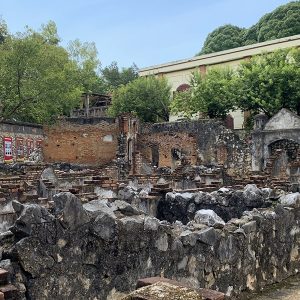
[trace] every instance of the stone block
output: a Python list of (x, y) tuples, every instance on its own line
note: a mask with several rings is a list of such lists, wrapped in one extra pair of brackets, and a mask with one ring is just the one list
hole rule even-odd
[(242, 228), (246, 234), (253, 232), (257, 231), (256, 230), (256, 226), (257, 227), (256, 221), (251, 221), (247, 223), (242, 226)]
[(145, 286), (132, 293), (128, 296), (122, 300), (154, 300), (167, 299), (178, 300), (182, 299), (189, 300), (204, 300), (201, 294), (196, 290), (185, 287), (180, 286), (171, 284), (166, 282), (158, 282), (151, 285)]
[(0, 285), (5, 284), (7, 283), (8, 279), (8, 274), (9, 274), (7, 270), (0, 268)]
[(17, 289), (14, 285), (10, 284), (6, 284), (8, 285), (1, 286), (0, 289), (0, 293), (3, 293), (4, 297), (5, 300), (12, 300), (17, 299), (18, 290)]
[[(191, 288), (186, 284), (171, 279), (160, 277), (148, 277), (150, 278), (146, 278), (140, 279), (138, 280), (136, 288), (139, 289), (147, 286), (156, 284), (161, 283), (165, 283), (171, 285), (175, 287), (180, 287), (185, 288), (191, 290)], [(215, 291), (208, 289), (196, 289), (197, 294), (201, 296), (203, 300), (223, 300), (225, 299), (225, 295), (223, 293)], [(133, 299), (145, 299), (143, 298), (130, 298)], [(190, 299), (188, 298), (183, 298), (186, 299)], [(147, 299), (149, 298), (144, 298)]]
[(207, 289), (201, 289), (201, 294), (204, 300), (223, 300), (225, 299), (225, 295), (224, 294), (220, 292)]

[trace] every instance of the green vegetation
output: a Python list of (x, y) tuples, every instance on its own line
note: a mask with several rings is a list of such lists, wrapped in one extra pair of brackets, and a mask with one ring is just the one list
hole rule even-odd
[(286, 108), (291, 110), (300, 115), (300, 48), (296, 49), (281, 50), (268, 54), (254, 57), (249, 61), (242, 64), (236, 75), (236, 86), (234, 94), (236, 101), (236, 105), (243, 110), (251, 111), (254, 113), (263, 112), (270, 117), (276, 113), (282, 108)]
[(198, 54), (207, 54), (211, 53), (230, 49), (243, 46), (244, 44), (244, 37), (245, 29), (234, 26), (229, 24), (217, 28), (217, 29), (210, 33), (206, 39), (202, 51)]
[(8, 36), (8, 32), (7, 25), (4, 20), (1, 19), (1, 16), (0, 18), (0, 44), (4, 42), (5, 38)]
[(40, 32), (35, 32), (29, 29), (25, 33), (6, 37), (2, 44), (0, 44), (0, 119), (13, 119), (36, 122), (50, 122), (58, 115), (66, 111), (75, 104), (74, 102), (80, 95), (80, 90), (74, 76), (77, 66), (70, 61), (69, 56), (66, 50), (52, 42), (52, 37), (45, 35), (45, 29), (49, 28), (45, 26)]
[(191, 82), (191, 89), (186, 91), (177, 93), (172, 102), (171, 107), (172, 112), (176, 114), (180, 114), (183, 116), (188, 118), (200, 112), (204, 113), (212, 118), (224, 118), (234, 106), (233, 95), (234, 91), (233, 90), (234, 87), (233, 82), (235, 79), (233, 71), (229, 69), (211, 69), (204, 77), (198, 73), (194, 73)]
[(70, 42), (67, 48), (70, 56), (71, 61), (77, 66), (76, 73), (74, 74), (82, 92), (88, 93), (92, 92), (99, 93), (105, 93), (107, 89), (103, 79), (99, 76), (100, 72), (100, 62), (98, 58), (98, 53), (95, 44), (86, 42), (83, 43), (77, 39)]
[(181, 113), (184, 117), (189, 117), (198, 112), (202, 112), (206, 114), (210, 117), (224, 118), (231, 109), (239, 108), (244, 111), (251, 111), (253, 115), (259, 112), (263, 112), (270, 117), (276, 113), (282, 108), (286, 108), (291, 110), (300, 115), (300, 49), (295, 49), (279, 50), (272, 53), (254, 57), (250, 60), (242, 63), (236, 71), (231, 71), (227, 69), (212, 69), (204, 76), (195, 73), (191, 81), (191, 88), (189, 91), (178, 93), (171, 105), (172, 112), (176, 114)]
[(298, 34), (300, 34), (300, 1), (295, 1), (289, 3), (285, 5), (280, 6), (270, 13), (266, 14), (259, 20), (257, 24), (248, 29), (245, 33), (245, 45), (260, 42), (281, 38)]
[[(190, 83), (191, 87), (188, 91), (177, 93), (170, 104), (170, 88), (164, 78), (138, 78), (138, 71), (135, 64), (128, 68), (119, 68), (115, 61), (102, 70), (95, 44), (77, 40), (70, 42), (67, 48), (62, 48), (55, 23), (51, 21), (36, 31), (27, 27), (24, 33), (10, 34), (6, 22), (0, 19), (0, 120), (12, 119), (31, 122), (46, 123), (54, 122), (60, 114), (68, 114), (71, 109), (79, 105), (81, 92), (112, 93), (113, 99), (109, 113), (113, 116), (126, 112), (134, 113), (142, 120), (147, 122), (168, 121), (170, 108), (173, 113), (189, 117), (201, 112), (212, 118), (225, 118), (230, 111), (237, 108), (254, 113), (263, 112), (270, 116), (274, 115), (279, 109), (284, 107), (300, 114), (300, 49), (284, 50), (255, 57), (244, 63), (235, 71), (227, 69), (210, 69), (205, 76), (195, 73)], [(208, 35), (201, 54), (225, 50), (249, 44), (296, 34), (300, 34), (300, 1), (295, 1), (280, 7), (262, 17), (257, 24), (248, 29), (230, 25), (221, 26)]]
[(170, 91), (170, 87), (165, 79), (160, 79), (153, 77), (140, 77), (131, 82), (126, 85), (122, 85), (113, 92), (112, 105), (109, 110), (110, 115), (115, 116), (121, 113), (129, 112), (135, 114), (143, 121), (147, 122), (168, 121), (169, 117)]
[(10, 34), (4, 20), (0, 19), (0, 120), (13, 119), (23, 121), (42, 123), (50, 123), (55, 121), (59, 115), (68, 114), (71, 109), (79, 105), (82, 92), (89, 93), (106, 93), (137, 78), (137, 68), (134, 64), (131, 68), (124, 68), (120, 72), (115, 62), (103, 69), (101, 75), (100, 63), (95, 43), (82, 42), (78, 40), (70, 42), (67, 48), (63, 48), (60, 44), (60, 40), (55, 22), (51, 21), (44, 25), (37, 31), (27, 27), (24, 33)]
[(138, 69), (136, 65), (134, 63), (131, 67), (120, 70), (117, 64), (117, 62), (112, 62), (109, 66), (104, 68), (101, 72), (104, 80), (107, 85), (112, 89), (118, 88), (119, 86), (124, 85), (134, 80), (138, 77)]
[(239, 27), (231, 25), (225, 25), (216, 29), (207, 36), (202, 49), (197, 55), (206, 54), (252, 44), (285, 37), (300, 34), (300, 1), (294, 1), (284, 5), (280, 6), (270, 13), (266, 14), (253, 26), (248, 29), (239, 28)]

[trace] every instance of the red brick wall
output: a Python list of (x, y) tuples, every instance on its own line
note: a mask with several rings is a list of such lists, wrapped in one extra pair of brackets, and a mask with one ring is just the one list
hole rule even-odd
[[(45, 128), (45, 141), (43, 146), (44, 162), (65, 162), (83, 164), (92, 164), (103, 165), (108, 163), (112, 160), (116, 158), (117, 144), (117, 137), (119, 132), (119, 128), (117, 123), (110, 124), (102, 121), (101, 123), (93, 125), (82, 125), (67, 123)], [(103, 140), (105, 136), (107, 141)]]
[(168, 133), (165, 132), (161, 133), (155, 133), (147, 135), (141, 135), (138, 139), (138, 143), (139, 149), (143, 158), (150, 162), (152, 161), (151, 149), (151, 145), (158, 145), (159, 153), (159, 167), (166, 166), (170, 167), (174, 167), (173, 165), (174, 161), (171, 154), (172, 149), (178, 149), (183, 151), (187, 155), (185, 156), (192, 164), (196, 164), (197, 160), (197, 146), (196, 141), (194, 137), (186, 133)]

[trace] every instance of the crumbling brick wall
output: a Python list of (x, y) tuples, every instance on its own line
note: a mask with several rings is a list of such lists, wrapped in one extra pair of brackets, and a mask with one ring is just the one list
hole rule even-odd
[(240, 176), (248, 173), (251, 169), (251, 156), (249, 143), (246, 139), (242, 139), (232, 130), (225, 128), (222, 122), (213, 120), (199, 120), (195, 121), (185, 121), (169, 123), (150, 124), (146, 124), (142, 126), (141, 132), (138, 138), (138, 144), (139, 150), (146, 162), (153, 163), (153, 149), (158, 148), (158, 167), (166, 166), (174, 168), (174, 149), (178, 150), (193, 164), (222, 164), (229, 174), (233, 176)]
[(0, 124), (0, 162), (4, 162), (4, 139), (7, 138), (11, 139), (12, 151), (12, 157), (11, 161), (5, 161), (8, 162), (12, 162), (19, 161), (28, 160), (31, 152), (35, 149), (41, 146), (43, 139), (44, 139), (42, 126), (40, 125), (21, 122), (4, 122)]
[(153, 162), (153, 157), (152, 149), (157, 145), (159, 154), (158, 157), (158, 166), (167, 166), (173, 168), (176, 166), (176, 160), (180, 161), (179, 160), (181, 155), (183, 155), (193, 164), (197, 164), (197, 148), (196, 141), (195, 137), (186, 133), (162, 132), (158, 133), (154, 133), (150, 135), (141, 135), (138, 141), (140, 148), (141, 153), (148, 161)]
[(45, 141), (43, 148), (44, 160), (47, 162), (64, 162), (84, 164), (94, 164), (103, 165), (109, 163), (116, 158), (116, 154), (118, 142), (117, 139), (119, 132), (119, 123), (102, 121), (97, 124), (76, 124), (64, 122), (58, 124), (54, 126), (47, 127), (44, 129), (45, 133)]

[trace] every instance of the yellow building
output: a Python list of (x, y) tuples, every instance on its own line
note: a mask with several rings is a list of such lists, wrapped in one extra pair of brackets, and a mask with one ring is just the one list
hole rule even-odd
[[(172, 91), (176, 91), (182, 84), (189, 84), (192, 73), (197, 70), (200, 72), (205, 74), (208, 69), (214, 67), (227, 66), (235, 68), (244, 60), (248, 59), (255, 55), (280, 49), (300, 46), (300, 34), (288, 37), (269, 41), (232, 49), (214, 53), (197, 56), (187, 59), (175, 61), (153, 66), (140, 69), (138, 74), (141, 76), (147, 76), (151, 75), (160, 76), (164, 76), (168, 81), (171, 86)], [(231, 113), (234, 119), (234, 128), (239, 129), (243, 128), (244, 117), (242, 111), (236, 111)], [(170, 121), (176, 120), (176, 116), (171, 116)]]

